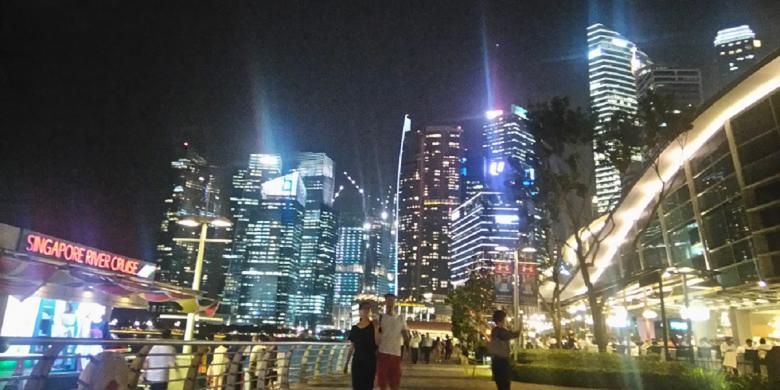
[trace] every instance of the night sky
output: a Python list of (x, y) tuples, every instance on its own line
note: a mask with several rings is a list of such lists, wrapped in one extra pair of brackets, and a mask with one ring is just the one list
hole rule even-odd
[[(206, 1), (101, 1), (95, 2), (3, 1), (0, 13), (0, 221), (133, 256), (151, 259), (168, 184), (169, 164), (185, 139), (214, 164), (229, 166), (243, 162), (250, 152), (323, 151), (334, 157), (338, 171), (347, 170), (373, 194), (393, 183), (403, 114), (411, 113), (415, 127), (444, 123), (463, 124), (470, 143), (477, 139), (481, 115), (488, 107), (516, 103), (525, 105), (555, 96), (570, 96), (575, 105), (587, 105), (586, 26), (599, 20), (621, 31), (661, 64), (701, 67), (708, 81), (704, 90), (712, 93), (713, 41), (717, 29), (749, 23), (769, 49), (780, 42), (780, 1), (454, 1)], [(358, 208), (357, 196), (348, 194), (336, 204), (342, 211)]]

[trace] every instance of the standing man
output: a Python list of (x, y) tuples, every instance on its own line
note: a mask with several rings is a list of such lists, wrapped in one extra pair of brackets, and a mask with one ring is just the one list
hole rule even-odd
[(423, 355), (423, 359), (428, 365), (430, 362), (430, 357), (433, 346), (433, 340), (429, 333), (425, 333), (427, 335), (423, 336), (421, 346)]
[(395, 314), (395, 301), (397, 297), (393, 294), (385, 294), (385, 313), (381, 314), (376, 321), (375, 325), (378, 329), (379, 334), (376, 377), (378, 386), (382, 390), (388, 389), (397, 390), (400, 388), (401, 371), (401, 347), (409, 338), (409, 332), (405, 319)]
[(413, 364), (417, 364), (419, 357), (419, 352), (421, 341), (421, 337), (419, 333), (415, 332), (412, 336), (410, 341), (411, 355), (411, 359)]

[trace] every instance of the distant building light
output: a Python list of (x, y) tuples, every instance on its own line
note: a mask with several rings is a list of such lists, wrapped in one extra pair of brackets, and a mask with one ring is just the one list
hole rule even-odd
[(601, 48), (597, 48), (589, 51), (588, 55), (588, 59), (591, 60), (597, 57), (601, 56), (602, 52)]
[(517, 215), (495, 215), (495, 222), (498, 224), (504, 225), (517, 223), (519, 220), (519, 216)]
[(616, 46), (624, 48), (628, 47), (628, 41), (625, 40), (620, 38), (613, 38), (611, 41), (612, 44)]
[(503, 110), (488, 110), (490, 111), (486, 111), (485, 115), (488, 120), (492, 120), (503, 115)]

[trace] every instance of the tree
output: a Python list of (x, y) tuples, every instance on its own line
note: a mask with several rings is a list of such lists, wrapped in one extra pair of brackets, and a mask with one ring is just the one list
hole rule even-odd
[(483, 268), (472, 272), (464, 285), (451, 291), (448, 295), (447, 302), (452, 308), (452, 326), (453, 336), (463, 341), (473, 344), (478, 342), (482, 333), (489, 328), (486, 319), (492, 312), (495, 295), (493, 278), (487, 269)]
[[(591, 185), (595, 180), (592, 155), (594, 150), (604, 156), (607, 162), (616, 169), (622, 178), (630, 178), (632, 172), (644, 172), (648, 169), (653, 169), (661, 183), (661, 188), (650, 208), (655, 211), (670, 187), (660, 172), (658, 156), (671, 142), (679, 142), (683, 146), (690, 116), (671, 109), (671, 98), (651, 95), (641, 101), (637, 113), (617, 112), (600, 124), (603, 132), (599, 137), (594, 137), (594, 127), (590, 117), (579, 109), (570, 109), (567, 98), (556, 98), (533, 108), (530, 117), (530, 128), (537, 141), (536, 153), (538, 158), (537, 175), (541, 198), (549, 220), (548, 246), (553, 249), (549, 259), (547, 284), (551, 286), (549, 295), (543, 301), (551, 313), (554, 323), (560, 320), (560, 296), (572, 278), (561, 275), (564, 270), (563, 251), (568, 251), (576, 261), (575, 268), (582, 278), (593, 321), (594, 340), (601, 352), (606, 351), (607, 337), (604, 312), (605, 298), (596, 287), (592, 272), (600, 249), (615, 227), (614, 219), (615, 207), (594, 221), (591, 211)], [(652, 218), (643, 218), (636, 230), (641, 233)], [(629, 188), (634, 180), (624, 180), (623, 188)], [(623, 191), (612, 201), (616, 203), (625, 195)], [(560, 333), (560, 322), (555, 330)]]

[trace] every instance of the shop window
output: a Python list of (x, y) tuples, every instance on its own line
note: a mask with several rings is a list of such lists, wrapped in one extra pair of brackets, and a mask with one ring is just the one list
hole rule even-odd
[(722, 247), (717, 250), (710, 252), (709, 261), (710, 259), (710, 267), (713, 269), (719, 269), (735, 263), (735, 260), (733, 256), (733, 253), (730, 247)]
[(729, 149), (725, 133), (721, 128), (712, 138), (712, 139), (702, 146), (696, 154), (691, 160), (691, 167), (694, 173), (694, 175), (700, 172), (705, 168), (721, 158), (729, 154)]
[(780, 180), (777, 180), (770, 183), (765, 184), (760, 187), (756, 188), (754, 193), (755, 205), (752, 206), (758, 206), (777, 200), (780, 193)]
[(780, 225), (780, 206), (776, 206), (761, 210), (759, 214), (761, 222), (761, 228), (767, 228), (774, 227)]
[(754, 138), (770, 129), (776, 127), (768, 99), (762, 101), (735, 118), (731, 120), (733, 134), (737, 145), (741, 145), (745, 142)]
[[(773, 232), (764, 234), (763, 236), (768, 252), (773, 252), (780, 251), (780, 231), (775, 231)], [(780, 270), (780, 268), (777, 269)]]
[(674, 228), (684, 224), (690, 223), (693, 219), (693, 210), (691, 204), (687, 202), (687, 204), (677, 208), (664, 215), (665, 220), (667, 224), (670, 228)]
[(729, 287), (738, 285), (742, 283), (741, 278), (740, 280), (739, 274), (736, 267), (731, 267), (727, 269), (723, 270), (722, 269), (720, 274), (716, 276), (716, 278), (721, 286), (725, 287)]
[(717, 248), (727, 243), (739, 240), (747, 235), (749, 231), (743, 207), (739, 204), (739, 200), (732, 200), (720, 206), (703, 216), (703, 227), (708, 248)]
[(743, 168), (743, 174), (746, 185), (749, 185), (780, 174), (779, 166), (780, 168), (780, 153), (777, 152), (769, 156), (767, 156)]
[(706, 191), (699, 195), (699, 203), (702, 211), (706, 211), (718, 205), (735, 196), (739, 195), (740, 192), (736, 177), (735, 175), (730, 175), (729, 177), (711, 187)]
[(702, 192), (710, 187), (719, 183), (729, 176), (734, 173), (734, 169), (733, 164), (730, 158), (724, 157), (707, 168), (694, 178), (694, 183), (697, 193)]
[(763, 134), (739, 147), (739, 156), (743, 166), (744, 167), (767, 156), (777, 152), (780, 150), (780, 135), (774, 129)]
[(690, 193), (688, 188), (686, 185), (682, 185), (682, 186), (673, 191), (664, 199), (663, 208), (666, 210), (670, 210), (689, 202), (690, 198)]

